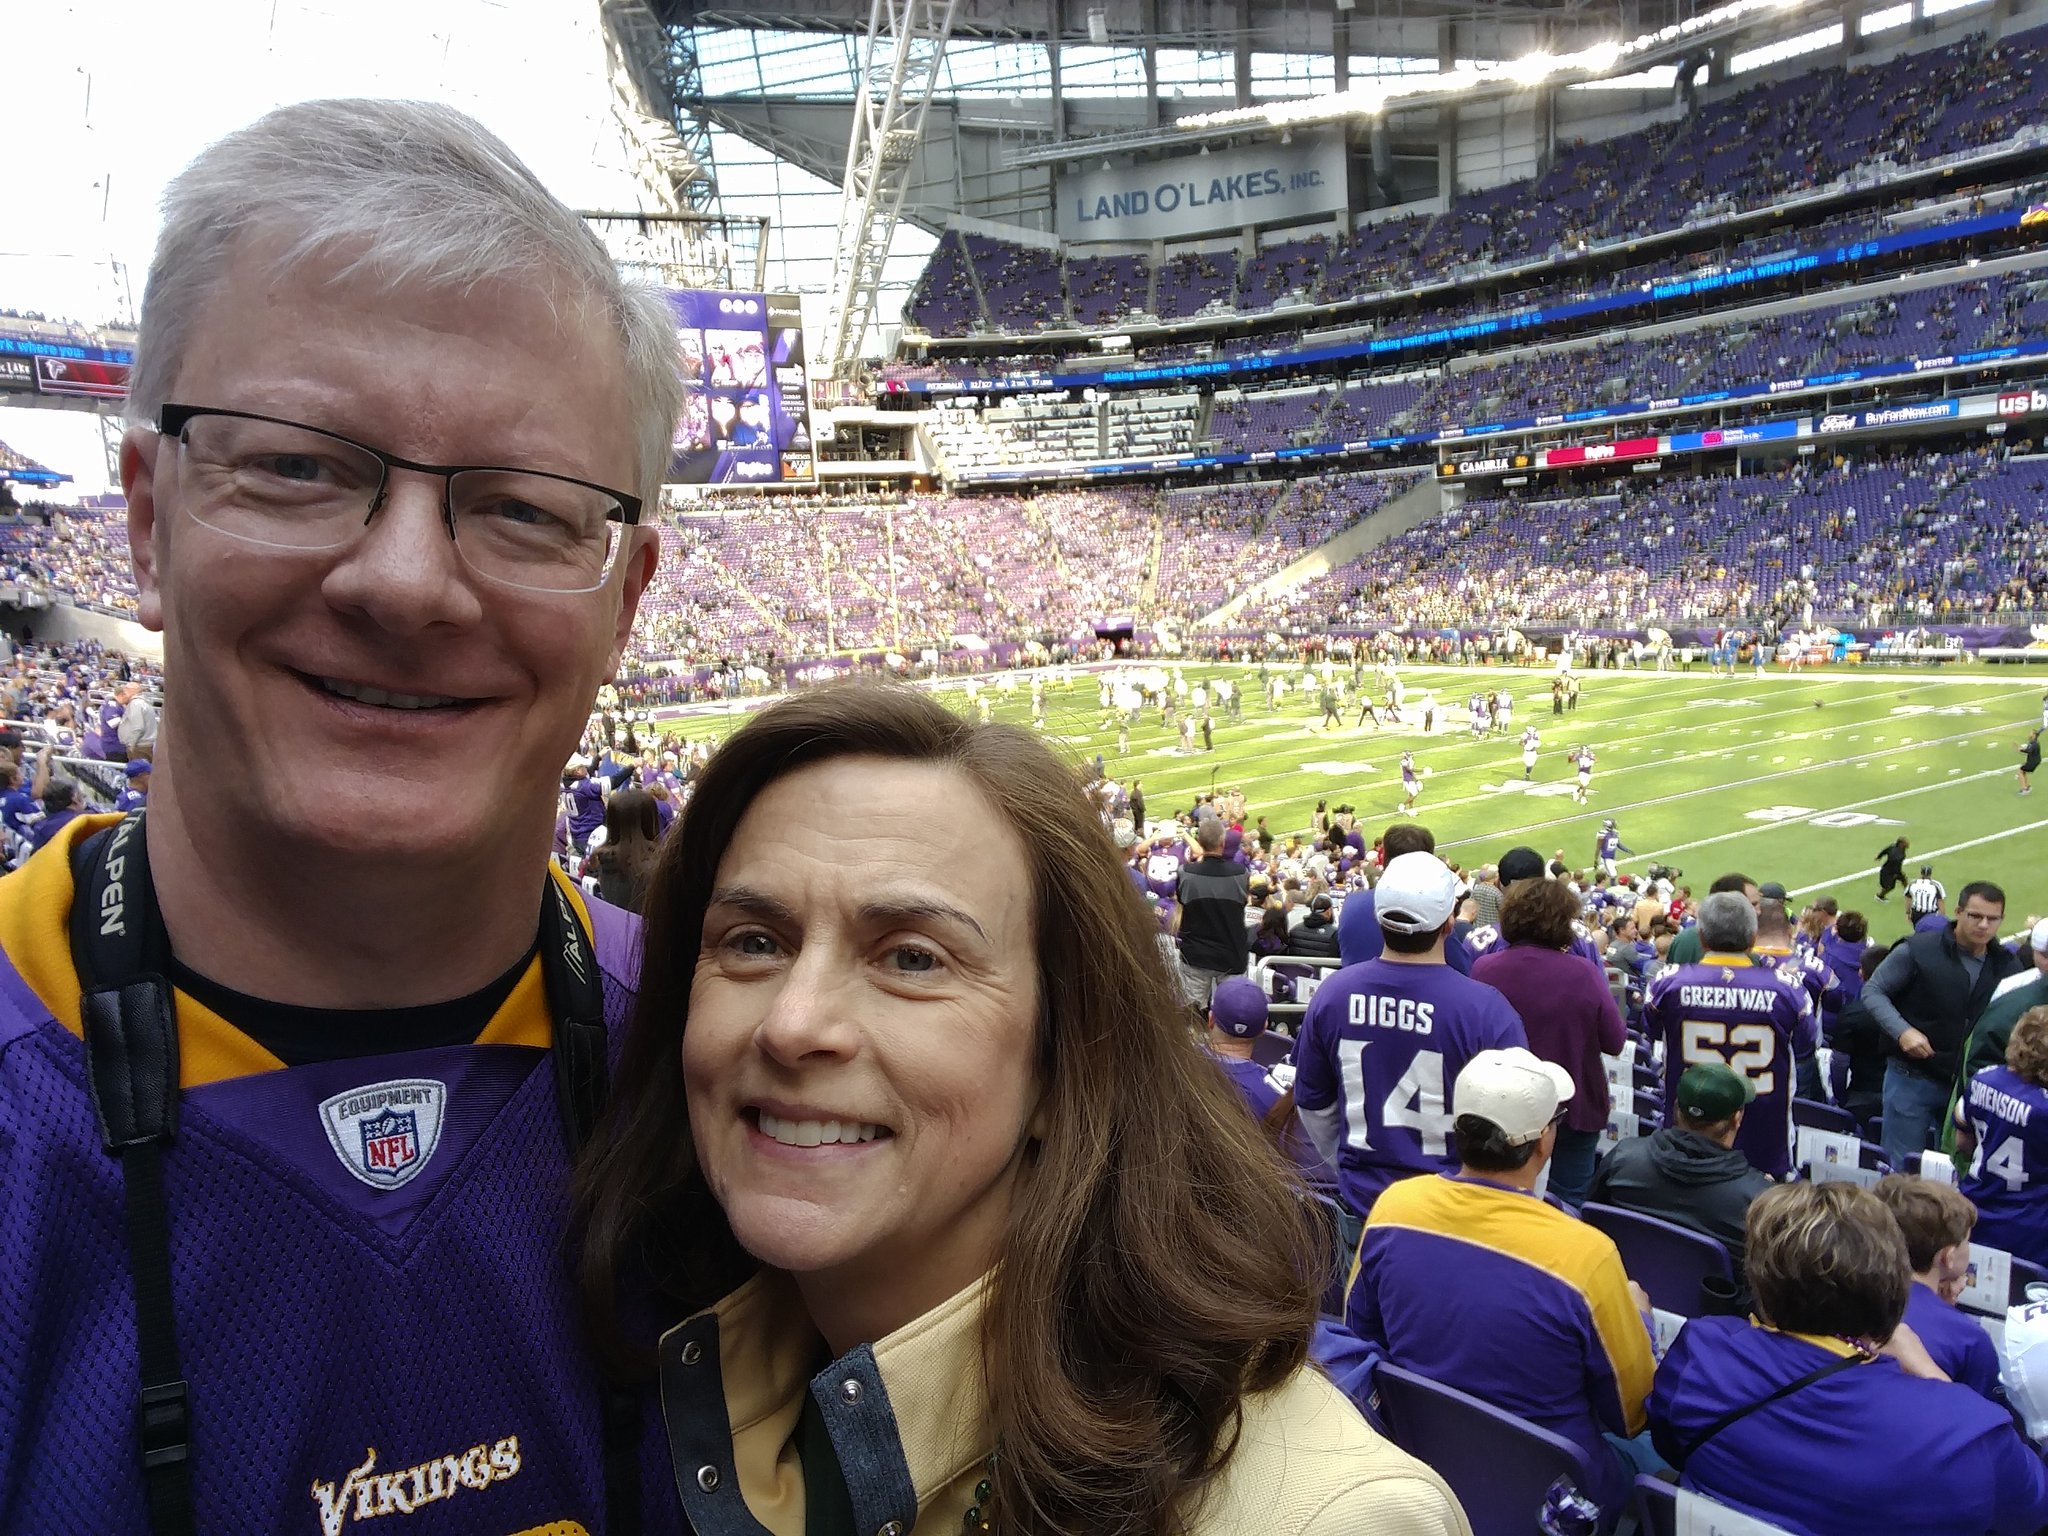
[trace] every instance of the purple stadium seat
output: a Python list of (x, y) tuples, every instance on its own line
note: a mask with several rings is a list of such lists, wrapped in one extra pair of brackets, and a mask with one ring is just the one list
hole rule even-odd
[(1813, 1128), (1861, 1136), (1861, 1130), (1854, 1116), (1840, 1107), (1796, 1097), (1792, 1100), (1792, 1113), (1795, 1126)]
[(1290, 1060), (1295, 1041), (1291, 1038), (1270, 1030), (1254, 1037), (1252, 1044), (1252, 1060), (1260, 1065), (1271, 1066)]
[(1676, 1485), (1651, 1475), (1640, 1475), (1636, 1478), (1634, 1504), (1640, 1536), (1677, 1536)]
[(1590, 1484), (1591, 1472), (1580, 1449), (1564, 1438), (1469, 1395), (1384, 1362), (1375, 1373), (1376, 1399), (1395, 1442), (1438, 1472), (1456, 1493), (1476, 1536), (1532, 1536), (1551, 1489), (1561, 1477), (1582, 1490)]
[(1672, 1222), (1596, 1202), (1589, 1202), (1581, 1208), (1580, 1218), (1612, 1238), (1620, 1252), (1629, 1277), (1644, 1288), (1657, 1308), (1686, 1317), (1698, 1316), (1705, 1310), (1703, 1288), (1710, 1280), (1733, 1291), (1734, 1271), (1730, 1255), (1720, 1242)]

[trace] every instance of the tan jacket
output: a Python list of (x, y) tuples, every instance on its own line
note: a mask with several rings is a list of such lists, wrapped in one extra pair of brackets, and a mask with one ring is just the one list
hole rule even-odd
[[(884, 1536), (958, 1536), (991, 1447), (979, 1361), (982, 1280), (896, 1332), (815, 1370), (826, 1352), (790, 1276), (769, 1270), (664, 1336), (660, 1348), (663, 1406), (684, 1505), (699, 1536), (804, 1536), (804, 1482), (794, 1440), (806, 1389), (820, 1404), (852, 1498), (857, 1530)], [(1378, 1435), (1340, 1392), (1311, 1367), (1277, 1390), (1247, 1399), (1239, 1447), (1189, 1518), (1188, 1536), (1470, 1536), (1470, 1528), (1449, 1489), (1434, 1473)]]

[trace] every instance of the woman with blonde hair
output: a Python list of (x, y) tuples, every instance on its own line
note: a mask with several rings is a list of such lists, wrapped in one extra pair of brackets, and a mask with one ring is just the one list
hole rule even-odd
[(1069, 769), (1027, 730), (969, 724), (913, 689), (856, 685), (807, 691), (760, 713), (713, 760), (669, 841), (649, 898), (640, 999), (606, 1117), (579, 1180), (583, 1277), (601, 1341), (631, 1347), (629, 1294), (687, 1313), (654, 1350), (677, 1481), (697, 1536), (1005, 1532), (1026, 1536), (1267, 1536), (1465, 1532), (1464, 1519), (1441, 1480), (1384, 1441), (1304, 1358), (1327, 1260), (1299, 1185), (1188, 1032), (1151, 923)]

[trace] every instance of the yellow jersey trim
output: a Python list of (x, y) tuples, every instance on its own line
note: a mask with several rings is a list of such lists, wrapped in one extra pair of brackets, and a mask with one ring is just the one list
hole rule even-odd
[[(121, 820), (116, 815), (93, 815), (75, 819), (15, 871), (0, 879), (0, 949), (54, 1018), (73, 1035), (82, 1038), (81, 988), (72, 960), (68, 924), (73, 900), (72, 853), (81, 841)], [(174, 995), (178, 1026), (181, 1088), (186, 1089), (286, 1067), (277, 1056), (180, 989)], [(475, 1043), (548, 1048), (553, 1027), (537, 955)], [(548, 873), (567, 893), (587, 941), (593, 932), (581, 891), (551, 862)]]

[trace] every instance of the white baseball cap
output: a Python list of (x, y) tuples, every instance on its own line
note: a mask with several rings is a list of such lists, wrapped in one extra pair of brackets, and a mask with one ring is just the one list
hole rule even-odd
[(1572, 1099), (1576, 1090), (1572, 1079), (1562, 1067), (1544, 1060), (1522, 1046), (1481, 1051), (1470, 1060), (1455, 1080), (1450, 1108), (1456, 1116), (1471, 1115), (1497, 1125), (1512, 1146), (1535, 1141), (1552, 1122), (1560, 1105)]
[(1446, 863), (1430, 852), (1412, 851), (1390, 860), (1374, 890), (1374, 913), (1381, 927), (1405, 934), (1434, 933), (1452, 916), (1458, 897), (1458, 880)]
[(2037, 955), (2048, 951), (2048, 918), (2044, 918), (2035, 925), (2030, 934), (2030, 947)]

